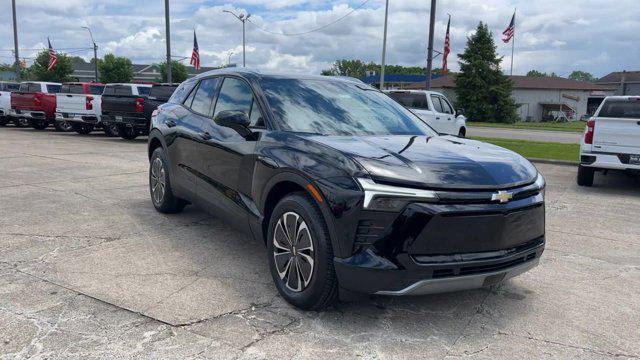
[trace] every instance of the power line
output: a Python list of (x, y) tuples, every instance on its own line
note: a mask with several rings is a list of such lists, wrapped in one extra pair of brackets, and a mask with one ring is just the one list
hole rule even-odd
[(341, 21), (356, 11), (360, 9), (371, 0), (365, 0), (358, 6), (354, 8), (346, 14), (339, 18), (329, 23), (314, 29), (298, 33), (284, 33), (271, 31), (260, 26), (250, 20), (247, 21), (254, 25), (258, 29), (264, 32), (275, 35), (290, 36), (297, 36), (304, 35), (322, 30)]

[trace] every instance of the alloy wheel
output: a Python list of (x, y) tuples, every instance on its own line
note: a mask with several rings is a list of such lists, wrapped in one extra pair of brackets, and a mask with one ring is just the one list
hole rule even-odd
[(59, 125), (61, 130), (65, 132), (69, 132), (73, 130), (73, 126), (71, 122), (65, 121), (64, 121)]
[(22, 127), (30, 127), (31, 125), (31, 123), (29, 119), (25, 118), (19, 118), (17, 121), (18, 125)]
[(280, 279), (288, 289), (294, 292), (301, 292), (308, 286), (312, 278), (314, 269), (314, 250), (310, 230), (303, 218), (295, 212), (285, 212), (278, 221), (275, 228), (273, 239), (274, 262)]
[(166, 174), (164, 168), (163, 161), (159, 158), (155, 158), (152, 164), (151, 169), (151, 190), (153, 201), (158, 205), (162, 204), (165, 195), (166, 181)]

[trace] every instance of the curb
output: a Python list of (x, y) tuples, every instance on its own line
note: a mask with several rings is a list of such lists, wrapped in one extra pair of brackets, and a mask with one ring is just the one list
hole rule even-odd
[(529, 161), (536, 163), (548, 164), (557, 165), (570, 166), (575, 167), (579, 165), (579, 163), (570, 161), (562, 160), (543, 159), (537, 158), (528, 158)]

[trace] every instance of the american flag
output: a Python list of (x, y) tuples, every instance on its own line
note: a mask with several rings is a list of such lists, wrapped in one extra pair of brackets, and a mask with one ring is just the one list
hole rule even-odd
[(445, 75), (446, 77), (447, 71), (447, 58), (450, 52), (450, 19), (451, 21), (450, 17), (447, 26), (446, 34), (445, 38), (443, 56), (443, 68), (442, 66), (443, 71), (443, 75)]
[(191, 57), (190, 64), (194, 66), (197, 71), (200, 67), (199, 49), (196, 36), (195, 29), (194, 31), (194, 42), (193, 49)]
[(502, 39), (504, 43), (507, 43), (514, 37), (515, 33), (515, 11), (508, 27), (503, 31), (504, 38)]
[(58, 63), (58, 59), (54, 49), (53, 48), (49, 39), (50, 38), (47, 38), (48, 42), (49, 52), (49, 60), (47, 70), (49, 71), (53, 71), (56, 67)]

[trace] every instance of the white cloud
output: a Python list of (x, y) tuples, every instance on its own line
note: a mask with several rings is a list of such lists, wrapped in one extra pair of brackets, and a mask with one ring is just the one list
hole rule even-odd
[[(447, 13), (452, 15), (450, 67), (454, 70), (458, 68), (456, 55), (464, 50), (466, 39), (474, 30), (479, 21), (486, 22), (493, 32), (499, 54), (504, 55), (503, 68), (509, 65), (512, 44), (504, 44), (500, 39), (502, 30), (507, 26), (514, 8), (518, 8), (516, 38), (515, 73), (525, 73), (531, 69), (564, 74), (579, 67), (600, 76), (615, 70), (640, 68), (640, 49), (634, 45), (640, 32), (640, 8), (635, 0), (620, 0), (604, 4), (599, 0), (439, 0), (434, 48), (442, 50)], [(102, 54), (109, 51), (132, 58), (134, 62), (158, 62), (164, 60), (164, 10), (161, 2), (140, 3), (123, 0), (61, 0), (56, 1), (22, 0), (18, 4), (21, 49), (40, 48), (50, 35), (55, 48), (64, 49), (90, 47), (88, 33), (79, 26), (90, 25)], [(241, 22), (221, 10), (228, 9), (241, 13), (251, 12), (253, 23), (270, 31), (282, 33), (304, 32), (334, 21), (358, 6), (362, 0), (237, 0), (232, 3), (227, 0), (173, 0), (172, 5), (172, 49), (175, 56), (190, 56), (193, 27), (197, 30), (203, 65), (212, 66), (227, 63), (230, 50), (234, 52), (232, 62), (241, 63)], [(384, 0), (372, 0), (344, 20), (325, 29), (302, 36), (285, 36), (266, 33), (252, 24), (247, 24), (247, 62), (249, 66), (272, 70), (318, 73), (336, 59), (351, 58), (379, 62), (381, 55)], [(429, 10), (429, 2), (422, 0), (398, 0), (390, 2), (390, 10), (387, 63), (425, 66)], [(0, 62), (11, 62), (12, 36), (10, 11), (1, 11), (0, 20)], [(91, 51), (75, 50), (77, 55), (91, 57)], [(32, 56), (35, 50), (24, 50), (23, 55)]]

